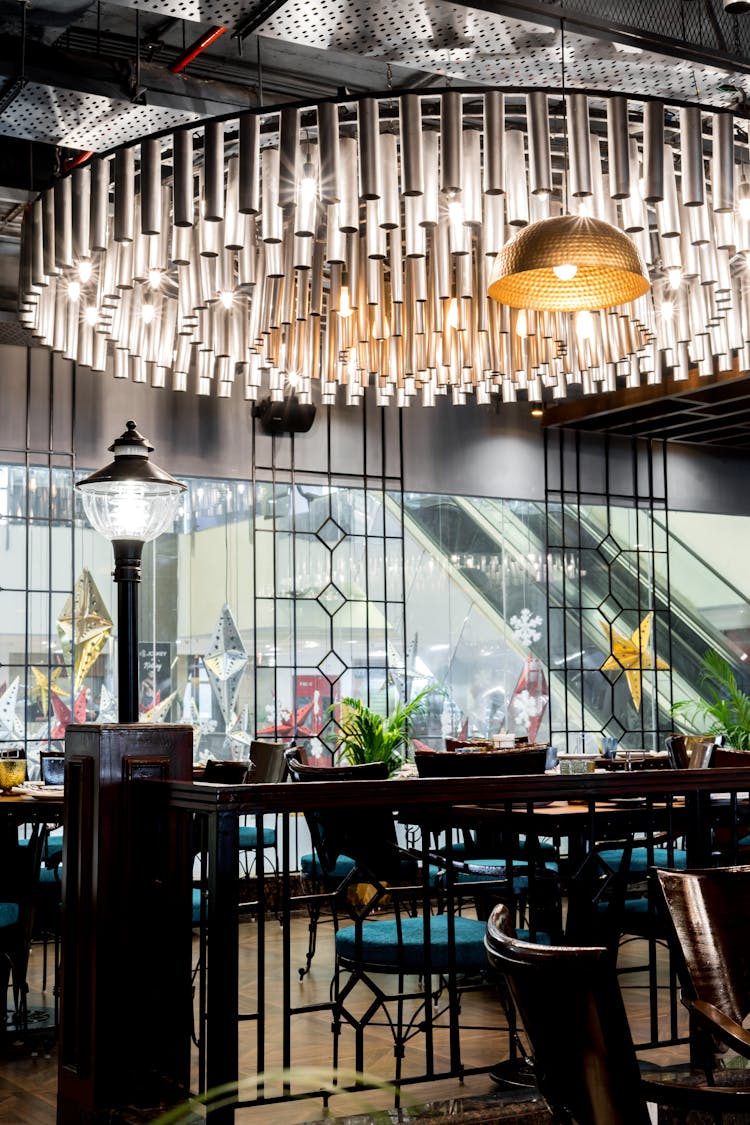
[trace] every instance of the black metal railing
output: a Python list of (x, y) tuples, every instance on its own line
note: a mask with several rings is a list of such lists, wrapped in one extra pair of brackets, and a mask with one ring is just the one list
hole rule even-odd
[[(689, 867), (731, 864), (741, 858), (741, 841), (750, 830), (750, 773), (743, 769), (681, 771), (656, 770), (564, 776), (476, 778), (242, 786), (170, 783), (170, 804), (194, 821), (200, 910), (194, 974), (196, 1048), (199, 1092), (248, 1078), (235, 1105), (210, 1109), (211, 1120), (222, 1124), (234, 1121), (234, 1108), (297, 1098), (328, 1098), (331, 1092), (312, 1080), (286, 1078), (272, 1090), (264, 1082), (273, 1038), (273, 1060), (287, 1072), (297, 1071), (304, 1038), (293, 1033), (302, 1018), (312, 1019), (332, 1037), (343, 1029), (337, 995), (303, 1005), (293, 985), (302, 969), (291, 945), (289, 920), (296, 911), (330, 905), (335, 913), (347, 910), (345, 890), (359, 880), (377, 882), (369, 871), (348, 874), (341, 894), (330, 879), (323, 885), (301, 888), (292, 861), (297, 813), (394, 810), (400, 823), (410, 826), (413, 860), (422, 862), (410, 890), (412, 911), (424, 920), (425, 934), (436, 909), (446, 912), (449, 944), (457, 942), (453, 927), (467, 897), (488, 889), (515, 893), (514, 873), (524, 872), (528, 885), (521, 896), (528, 905), (531, 937), (542, 929), (560, 941), (572, 896), (586, 893), (582, 876), (587, 860), (604, 841), (627, 840), (627, 850), (637, 849), (644, 867), (657, 862), (669, 866), (678, 853)], [(426, 1014), (409, 1048), (413, 1056), (406, 1083), (465, 1075), (459, 1047), (459, 971), (431, 971), (429, 951), (420, 975)], [(245, 819), (256, 827), (259, 844), (250, 896), (239, 863), (239, 828)], [(240, 974), (239, 928), (243, 915), (251, 915), (256, 940), (253, 947), (255, 988), (250, 993)], [(449, 1049), (437, 1057), (430, 1013), (436, 983), (446, 989)], [(666, 1032), (659, 1030), (658, 996), (652, 994), (650, 1031), (644, 1047), (678, 1040), (674, 987)], [(279, 870), (272, 873), (263, 846), (263, 826), (276, 817)], [(476, 854), (467, 867), (458, 862), (457, 831), (471, 829)], [(282, 926), (281, 956), (268, 963), (267, 927)], [(505, 857), (500, 880), (490, 884), (483, 863), (498, 853)], [(555, 920), (548, 880), (550, 866), (565, 906)], [(557, 849), (555, 863), (546, 866), (542, 842), (547, 840)], [(239, 1073), (241, 1035), (244, 1058), (253, 1058)], [(253, 1028), (254, 1049), (249, 1050), (245, 1025)]]

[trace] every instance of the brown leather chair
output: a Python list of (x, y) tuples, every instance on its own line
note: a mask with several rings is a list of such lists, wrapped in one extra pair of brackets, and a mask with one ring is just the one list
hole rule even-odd
[(268, 784), (285, 782), (287, 775), (286, 744), (279, 742), (275, 742), (260, 740), (252, 740), (250, 747), (250, 760), (252, 769), (247, 781), (254, 784)]
[(650, 1125), (647, 1102), (717, 1113), (750, 1109), (750, 1090), (671, 1084), (642, 1079), (611, 954), (602, 947), (544, 946), (516, 939), (508, 909), (503, 903), (494, 910), (489, 920), (485, 942), (491, 966), (506, 977), (534, 1055), (534, 1068), (539, 1088), (551, 1108), (555, 1122), (582, 1125)]
[(691, 1041), (693, 1061), (711, 1075), (716, 1063), (716, 1055), (728, 1047), (750, 1059), (750, 1034), (741, 1025), (750, 1008), (750, 959), (747, 951), (750, 931), (750, 865), (693, 871), (656, 871), (656, 898), (665, 920), (670, 946), (682, 989), (682, 998), (691, 1015)]

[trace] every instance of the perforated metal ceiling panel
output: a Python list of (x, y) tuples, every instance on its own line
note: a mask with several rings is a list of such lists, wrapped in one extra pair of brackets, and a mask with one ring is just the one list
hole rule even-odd
[[(560, 30), (434, 0), (408, 0), (397, 5), (359, 0), (304, 0), (286, 4), (263, 23), (262, 36), (348, 54), (352, 52), (452, 78), (458, 83), (495, 83), (559, 88), (561, 81)], [(718, 90), (726, 78), (726, 71), (623, 46), (568, 32), (566, 36), (566, 82), (573, 87), (610, 89), (675, 99), (704, 99), (714, 104), (729, 104), (734, 95)], [(750, 91), (748, 79), (733, 74), (734, 87)]]
[(200, 115), (194, 112), (133, 103), (29, 82), (2, 115), (2, 133), (7, 136), (25, 138), (63, 146), (69, 148), (103, 151), (164, 129), (199, 120)]
[(166, 17), (206, 24), (232, 27), (254, 8), (241, 0), (114, 0), (119, 6), (135, 8), (144, 13), (150, 13)]

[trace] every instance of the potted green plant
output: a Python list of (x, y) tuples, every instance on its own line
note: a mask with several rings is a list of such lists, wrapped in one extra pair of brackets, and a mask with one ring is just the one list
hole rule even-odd
[(685, 715), (690, 723), (698, 729), (713, 735), (723, 735), (727, 746), (737, 750), (750, 751), (750, 696), (739, 687), (735, 674), (727, 661), (717, 652), (710, 650), (703, 656), (701, 682), (707, 698), (676, 701), (671, 708), (673, 715)]
[[(337, 758), (353, 766), (373, 762), (386, 762), (390, 776), (397, 771), (404, 762), (409, 736), (409, 719), (423, 711), (426, 697), (434, 688), (429, 686), (407, 703), (398, 703), (388, 717), (382, 716), (365, 705), (361, 700), (349, 697), (341, 700), (342, 714), (339, 740), (336, 747)], [(335, 704), (332, 711), (339, 705)]]

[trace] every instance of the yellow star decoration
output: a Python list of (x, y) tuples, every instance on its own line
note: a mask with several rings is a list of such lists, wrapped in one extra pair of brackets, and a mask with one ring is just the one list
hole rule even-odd
[(626, 637), (606, 622), (601, 622), (602, 628), (609, 639), (611, 630), (612, 653), (601, 666), (601, 671), (625, 671), (629, 689), (636, 710), (640, 710), (642, 689), (642, 670), (654, 668), (664, 670), (668, 669), (669, 665), (659, 657), (654, 658), (650, 650), (651, 631), (653, 612), (649, 612), (643, 619), (630, 637)]
[(38, 695), (43, 716), (47, 716), (49, 709), (49, 701), (50, 691), (61, 697), (65, 695), (65, 689), (56, 683), (64, 669), (60, 667), (52, 669), (51, 675), (49, 679), (45, 672), (35, 666), (31, 666), (31, 671), (36, 682), (30, 692), (32, 699)]
[(68, 598), (57, 621), (58, 632), (61, 638), (66, 660), (70, 659), (71, 644), (75, 638), (74, 665), (74, 691), (77, 693), (106, 643), (112, 629), (112, 620), (89, 570), (84, 567), (76, 582), (72, 598)]

